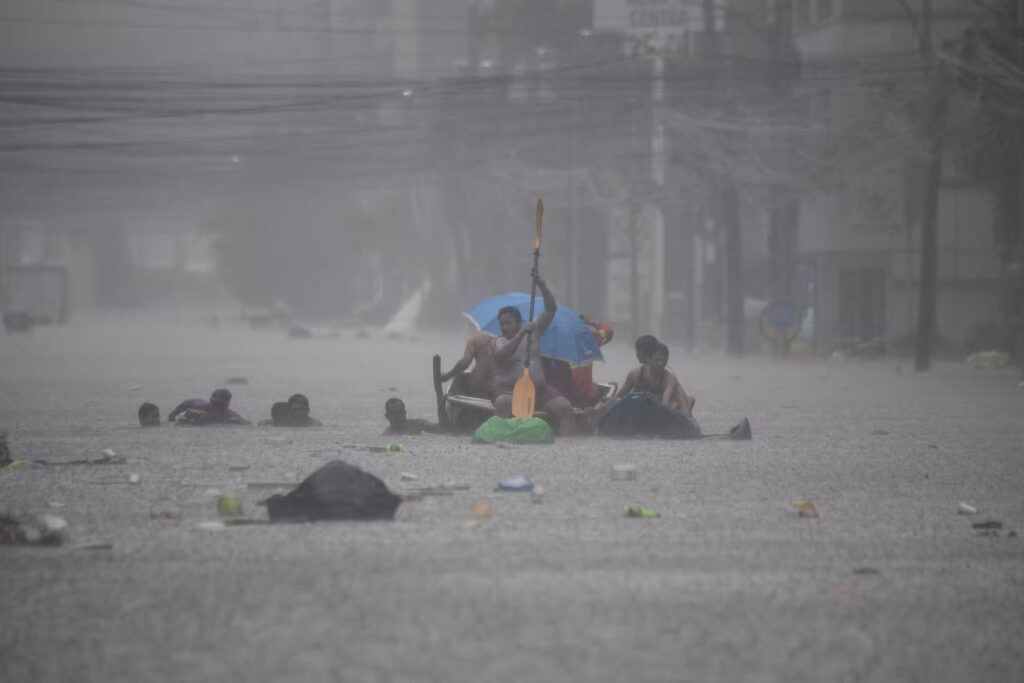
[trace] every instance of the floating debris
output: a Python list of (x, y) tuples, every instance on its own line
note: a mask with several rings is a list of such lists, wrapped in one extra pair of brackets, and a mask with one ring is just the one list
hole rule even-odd
[(794, 507), (797, 512), (797, 516), (803, 518), (818, 518), (819, 516), (814, 504), (809, 501), (798, 501), (794, 503)]

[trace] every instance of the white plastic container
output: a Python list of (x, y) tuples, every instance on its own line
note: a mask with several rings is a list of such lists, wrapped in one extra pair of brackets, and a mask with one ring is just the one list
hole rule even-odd
[(637, 475), (636, 466), (632, 463), (614, 464), (611, 469), (611, 476), (613, 480), (620, 481), (631, 481), (636, 479)]

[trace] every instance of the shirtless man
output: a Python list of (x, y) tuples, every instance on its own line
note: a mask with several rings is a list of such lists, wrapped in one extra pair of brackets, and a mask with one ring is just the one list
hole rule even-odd
[(247, 425), (251, 423), (229, 408), (232, 395), (230, 391), (221, 387), (212, 392), (209, 401), (197, 398), (184, 400), (169, 413), (168, 422), (174, 422), (179, 415), (183, 414), (181, 423), (196, 425), (219, 424), (242, 424)]
[[(492, 343), (496, 337), (486, 332), (478, 332), (467, 340), (463, 357), (447, 372), (439, 376), (442, 383), (453, 379), (448, 394), (469, 396), (491, 400), (494, 396), (494, 368), (492, 356)], [(470, 365), (474, 365), (470, 372), (466, 372)]]
[(431, 433), (444, 433), (438, 424), (417, 418), (407, 418), (405, 403), (395, 396), (387, 400), (385, 404), (385, 416), (389, 425), (382, 434), (387, 435), (417, 435), (424, 432)]
[(540, 355), (540, 340), (553, 319), (558, 306), (554, 296), (543, 279), (534, 271), (534, 280), (543, 297), (545, 309), (531, 322), (523, 322), (521, 312), (513, 306), (506, 306), (498, 313), (502, 335), (492, 342), (495, 373), (495, 414), (503, 418), (512, 418), (512, 396), (515, 384), (524, 374), (525, 358), (527, 346), (524, 339), (530, 331), (530, 376), (535, 388), (535, 405), (537, 409), (544, 410), (553, 416), (560, 436), (571, 436), (576, 434), (576, 424), (571, 403), (555, 389), (547, 384)]

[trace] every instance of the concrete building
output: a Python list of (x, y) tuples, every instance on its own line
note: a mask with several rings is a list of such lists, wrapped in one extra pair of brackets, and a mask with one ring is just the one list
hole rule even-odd
[[(813, 306), (815, 348), (820, 355), (873, 342), (898, 350), (910, 348), (916, 327), (921, 256), (922, 168), (928, 148), (917, 131), (927, 103), (923, 62), (918, 51), (922, 17), (909, 12), (903, 3), (855, 0), (793, 1), (793, 39), (804, 63), (797, 94), (806, 105), (811, 125), (823, 126), (835, 149), (836, 183), (801, 200), (797, 244), (798, 258), (808, 274), (809, 301)], [(938, 265), (937, 328), (940, 349), (959, 350), (975, 326), (997, 319), (998, 310), (999, 259), (993, 235), (993, 196), (967, 170), (973, 134), (978, 132), (969, 99), (950, 79), (947, 89), (946, 131), (938, 209)], [(934, 0), (931, 32), (935, 49), (953, 56), (965, 29), (978, 17), (978, 4), (963, 0)]]

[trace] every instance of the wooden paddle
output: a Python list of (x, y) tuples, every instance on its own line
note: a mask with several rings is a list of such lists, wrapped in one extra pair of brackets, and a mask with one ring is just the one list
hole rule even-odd
[[(532, 418), (534, 413), (536, 390), (529, 373), (530, 353), (532, 341), (532, 330), (526, 336), (525, 366), (522, 377), (515, 383), (512, 396), (512, 414), (516, 417)], [(539, 260), (539, 253), (541, 242), (543, 207), (542, 200), (538, 198), (536, 208), (536, 234), (535, 239), (534, 262), (532, 273), (533, 278), (529, 316), (529, 322), (533, 321), (537, 282), (536, 276)]]

